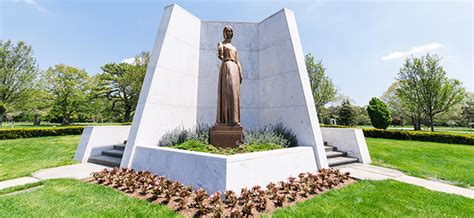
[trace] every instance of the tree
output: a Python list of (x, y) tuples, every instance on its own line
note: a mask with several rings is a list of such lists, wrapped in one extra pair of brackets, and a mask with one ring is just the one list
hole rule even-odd
[(466, 93), (466, 98), (464, 103), (462, 107), (462, 114), (463, 122), (467, 125), (471, 127), (473, 124), (474, 126), (474, 93)]
[(321, 110), (324, 105), (335, 100), (337, 93), (336, 89), (335, 89), (331, 79), (328, 78), (325, 74), (325, 69), (323, 65), (321, 60), (315, 62), (314, 58), (310, 53), (305, 56), (305, 60), (312, 91), (313, 96), (317, 112)]
[(1, 126), (4, 114), (9, 110), (19, 110), (24, 109), (23, 105), (30, 99), (37, 74), (36, 60), (33, 56), (32, 47), (21, 41), (20, 41), (15, 45), (9, 40), (6, 41), (0, 40), (0, 108), (0, 126)]
[(135, 111), (139, 96), (150, 57), (149, 52), (143, 52), (136, 56), (134, 64), (122, 63), (113, 63), (107, 64), (101, 67), (104, 72), (98, 76), (102, 81), (103, 92), (106, 98), (112, 101), (111, 110), (114, 111), (119, 111), (123, 115), (121, 122), (126, 122), (131, 121), (132, 115)]
[(370, 119), (371, 122), (374, 127), (380, 129), (387, 129), (387, 128), (390, 124), (392, 120), (391, 114), (386, 104), (374, 96), (370, 101), (368, 106), (367, 109)]
[(451, 79), (447, 78), (444, 68), (439, 64), (440, 58), (436, 55), (427, 54), (419, 58), (413, 57), (407, 58), (404, 65), (400, 70), (398, 75), (398, 79), (400, 86), (397, 92), (398, 95), (403, 102), (404, 107), (408, 108), (412, 111), (420, 112), (424, 114), (428, 117), (431, 131), (434, 131), (434, 116), (438, 114), (449, 110), (452, 106), (461, 102), (464, 96), (464, 88), (459, 80)]
[(348, 99), (346, 99), (342, 101), (341, 107), (338, 111), (338, 114), (339, 120), (338, 124), (348, 126), (354, 126), (356, 123), (356, 112), (354, 108)]
[(89, 104), (87, 101), (87, 95), (90, 90), (89, 86), (90, 84), (90, 78), (87, 73), (83, 70), (73, 67), (60, 64), (53, 67), (49, 68), (47, 72), (45, 73), (44, 78), (46, 86), (45, 88), (48, 95), (51, 96), (53, 102), (50, 114), (51, 117), (60, 120), (63, 125), (69, 125), (73, 117), (76, 117), (79, 112), (85, 111)]
[(356, 124), (359, 125), (370, 125), (370, 119), (367, 112), (367, 107), (365, 106), (359, 106), (355, 105), (352, 107), (354, 107), (356, 114)]

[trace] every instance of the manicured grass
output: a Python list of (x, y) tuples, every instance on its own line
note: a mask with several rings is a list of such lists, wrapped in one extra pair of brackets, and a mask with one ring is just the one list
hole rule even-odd
[(29, 184), (15, 186), (3, 189), (0, 189), (0, 195), (8, 194), (11, 193), (16, 192), (33, 188), (39, 186), (43, 185), (43, 181), (38, 181), (40, 182), (28, 183)]
[[(468, 217), (474, 214), (474, 200), (459, 196), (437, 192), (391, 180), (383, 181), (360, 181), (342, 188), (325, 193), (291, 207), (275, 211), (271, 216), (278, 217), (316, 217), (320, 216), (343, 217), (364, 216), (375, 217), (393, 217), (408, 216), (427, 217), (453, 216)], [(0, 213), (2, 217), (114, 217), (118, 216), (123, 217), (174, 217), (179, 215), (166, 207), (129, 197), (111, 188), (99, 185), (81, 182), (77, 180), (58, 179), (45, 181), (40, 189), (7, 196), (0, 195)]]
[(47, 168), (76, 163), (73, 159), (80, 137), (79, 135), (73, 135), (69, 136), (58, 136), (8, 140), (0, 140), (0, 181), (29, 175), (37, 170)]
[(94, 184), (86, 183), (76, 180), (71, 180), (62, 179), (58, 180), (49, 180), (44, 182), (44, 186), (38, 190), (7, 196), (0, 196), (0, 217), (141, 217), (145, 216), (150, 217), (175, 217), (179, 215), (165, 207), (134, 198), (129, 197), (111, 188), (106, 187)]
[(438, 179), (448, 181), (460, 186), (474, 186), (474, 146), (467, 145), (449, 144), (431, 142), (411, 141), (373, 138), (366, 138), (372, 160), (374, 165), (389, 167), (400, 170), (410, 175), (432, 179)]
[(338, 190), (328, 192), (309, 200), (288, 208), (277, 210), (271, 217), (323, 217), (327, 216), (336, 217), (404, 217), (408, 216), (423, 217), (440, 217), (453, 216), (470, 217), (474, 212), (474, 200), (463, 197), (432, 191), (419, 187), (391, 180), (384, 181), (361, 181)]

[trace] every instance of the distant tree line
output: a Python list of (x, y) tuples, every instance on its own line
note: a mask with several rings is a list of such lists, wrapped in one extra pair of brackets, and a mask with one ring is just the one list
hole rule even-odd
[[(102, 72), (91, 77), (84, 69), (60, 64), (50, 67), (44, 71), (38, 69), (31, 46), (23, 42), (13, 43), (9, 40), (0, 40), (0, 126), (4, 120), (32, 121), (37, 126), (43, 121), (68, 125), (74, 122), (132, 122), (150, 56), (149, 52), (142, 52), (136, 55), (134, 63), (108, 63), (101, 67)], [(327, 75), (321, 60), (316, 61), (310, 53), (304, 57), (316, 109), (320, 123), (331, 124), (334, 120), (337, 124), (350, 126), (372, 124), (378, 128), (387, 128), (389, 124), (402, 125), (407, 122), (413, 124), (415, 130), (420, 129), (422, 124), (430, 126), (433, 131), (435, 125), (463, 126), (474, 125), (474, 93), (466, 93), (459, 81), (447, 77), (443, 67), (439, 65), (440, 60), (438, 56), (428, 54), (420, 58), (412, 57), (406, 59), (395, 81), (382, 96), (380, 100), (374, 97), (367, 106), (355, 106), (349, 98), (338, 92), (333, 82)]]
[[(395, 81), (382, 96), (381, 99), (372, 98), (368, 106), (361, 106), (353, 105), (348, 97), (344, 97), (338, 93), (331, 80), (325, 74), (325, 69), (321, 61), (314, 61), (313, 55), (309, 54), (306, 57), (306, 64), (313, 94), (315, 105), (318, 112), (319, 122), (327, 124), (334, 124), (330, 121), (336, 121), (337, 124), (350, 126), (359, 125), (372, 125), (377, 128), (385, 129), (390, 125), (403, 125), (407, 123), (412, 124), (415, 130), (420, 130), (422, 125), (429, 126), (433, 132), (435, 126), (474, 126), (474, 94), (466, 92), (460, 81), (448, 78), (444, 69), (440, 64), (440, 56), (427, 54), (419, 58), (415, 57), (407, 58), (401, 68)], [(340, 106), (334, 103), (340, 101)], [(325, 106), (330, 102), (332, 106)]]
[(61, 64), (50, 67), (45, 71), (38, 70), (31, 46), (23, 42), (13, 43), (9, 40), (0, 40), (0, 125), (5, 118), (10, 121), (14, 120), (31, 121), (38, 125), (43, 121), (68, 125), (74, 122), (130, 122), (133, 116), (150, 57), (149, 52), (143, 52), (137, 55), (133, 64), (123, 63), (110, 63), (100, 67), (103, 71), (91, 77), (85, 70)]

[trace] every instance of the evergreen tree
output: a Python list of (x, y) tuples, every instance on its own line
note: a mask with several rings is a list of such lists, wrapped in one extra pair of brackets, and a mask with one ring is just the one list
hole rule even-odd
[(372, 125), (376, 128), (381, 129), (387, 129), (387, 128), (390, 124), (392, 119), (390, 111), (385, 103), (380, 100), (379, 99), (374, 97), (370, 100), (369, 105), (367, 108), (367, 112), (368, 112)]
[(356, 123), (356, 112), (354, 108), (348, 99), (346, 99), (342, 101), (341, 107), (338, 112), (339, 121), (338, 124), (348, 126), (354, 126)]

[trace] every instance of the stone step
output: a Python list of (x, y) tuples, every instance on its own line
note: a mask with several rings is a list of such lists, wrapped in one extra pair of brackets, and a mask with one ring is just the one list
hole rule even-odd
[(88, 162), (97, 164), (102, 165), (113, 167), (119, 167), (121, 162), (121, 158), (107, 156), (101, 155), (97, 156), (89, 157)]
[(122, 158), (123, 156), (124, 150), (118, 149), (112, 149), (108, 150), (102, 151), (102, 155), (107, 156)]
[(326, 152), (335, 151), (337, 150), (336, 147), (327, 146), (323, 146), (325, 147), (325, 150)]
[(334, 151), (327, 151), (326, 154), (327, 158), (331, 158), (343, 156), (346, 156), (347, 154), (346, 152)]
[(114, 144), (113, 149), (118, 150), (122, 150), (122, 152), (125, 148), (125, 145), (115, 145)]
[(357, 158), (347, 157), (335, 157), (333, 158), (328, 158), (328, 163), (329, 167), (332, 167), (340, 165), (354, 163), (358, 162), (358, 160)]

